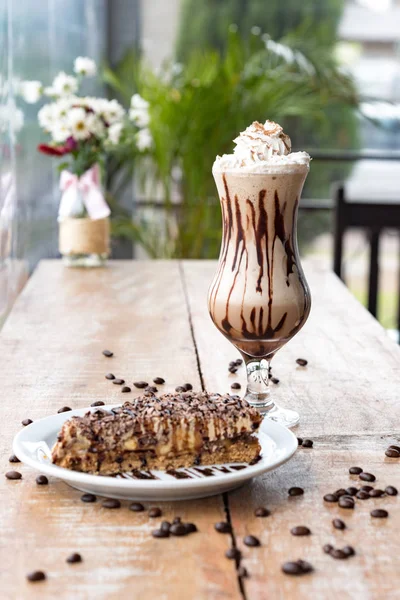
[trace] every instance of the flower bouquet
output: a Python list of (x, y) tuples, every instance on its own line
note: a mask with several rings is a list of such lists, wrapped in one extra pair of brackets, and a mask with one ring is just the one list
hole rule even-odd
[(39, 144), (38, 151), (63, 160), (59, 166), (61, 198), (58, 215), (59, 227), (59, 250), (67, 266), (100, 266), (104, 264), (109, 254), (110, 227), (109, 222), (110, 211), (101, 182), (108, 156), (117, 153), (127, 145), (139, 153), (144, 153), (151, 147), (152, 139), (148, 128), (149, 122), (148, 103), (136, 93), (131, 100), (131, 108), (128, 113), (117, 100), (93, 97), (78, 96), (79, 84), (83, 78), (96, 75), (96, 63), (89, 58), (79, 57), (74, 62), (75, 77), (60, 71), (49, 88), (36, 81), (23, 82), (21, 93), (27, 102), (36, 102), (42, 94), (53, 99), (38, 111), (38, 120), (41, 127), (51, 138), (50, 142)]

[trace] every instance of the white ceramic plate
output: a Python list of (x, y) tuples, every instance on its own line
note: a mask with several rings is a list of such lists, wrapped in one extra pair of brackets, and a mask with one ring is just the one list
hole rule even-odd
[[(252, 478), (277, 468), (291, 458), (298, 446), (297, 438), (290, 430), (266, 418), (262, 422), (258, 436), (262, 449), (260, 461), (253, 465), (235, 463), (210, 467), (196, 467), (178, 470), (185, 472), (190, 478), (178, 479), (161, 471), (152, 470), (155, 479), (144, 479), (135, 477), (130, 474), (115, 477), (91, 475), (63, 468), (52, 464), (50, 451), (64, 422), (74, 416), (82, 416), (89, 410), (97, 410), (97, 408), (87, 408), (54, 415), (34, 422), (20, 431), (14, 438), (13, 451), (21, 461), (44, 474), (57, 477), (78, 490), (112, 498), (155, 501), (199, 498), (218, 494), (236, 488)], [(116, 405), (101, 407), (108, 411)], [(143, 471), (144, 477), (148, 471)]]

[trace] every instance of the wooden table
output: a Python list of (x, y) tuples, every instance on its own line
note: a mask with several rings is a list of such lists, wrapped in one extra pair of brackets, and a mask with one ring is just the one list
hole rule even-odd
[[(400, 404), (400, 351), (375, 320), (362, 308), (335, 276), (307, 264), (306, 271), (313, 295), (312, 316), (300, 334), (275, 357), (272, 371), (281, 381), (273, 390), (281, 404), (299, 410), (302, 418), (296, 434), (314, 439), (314, 449), (299, 449), (294, 458), (282, 467), (229, 494), (196, 501), (161, 504), (164, 518), (170, 520), (176, 515), (196, 523), (200, 532), (184, 538), (154, 539), (150, 536), (156, 522), (144, 513), (132, 513), (125, 502), (120, 510), (109, 511), (96, 504), (82, 504), (79, 492), (54, 479), (46, 486), (35, 485), (36, 472), (22, 465), (9, 465), (12, 439), (25, 418), (37, 419), (55, 413), (61, 406), (84, 407), (99, 399), (114, 403), (127, 398), (103, 376), (110, 370), (129, 381), (164, 376), (167, 392), (188, 380), (198, 389), (227, 392), (233, 380), (245, 384), (244, 368), (236, 375), (228, 374), (227, 363), (238, 356), (234, 349), (215, 329), (206, 312), (206, 292), (216, 264), (211, 262), (112, 262), (107, 269), (82, 270), (66, 269), (57, 261), (42, 261), (18, 300), (0, 335), (1, 425), (0, 445), (3, 473), (16, 467), (24, 476), (19, 482), (1, 478), (0, 542), (1, 598), (102, 599), (273, 599), (375, 599), (400, 597), (399, 552), (400, 496), (358, 500), (354, 511), (323, 502), (323, 494), (362, 483), (347, 470), (355, 464), (377, 475), (376, 487), (400, 484), (400, 460), (384, 457), (388, 444), (399, 442)], [(310, 560), (316, 572), (297, 578), (282, 574), (281, 563), (300, 558)], [(223, 555), (233, 542), (241, 549), (249, 578), (239, 579), (234, 564)], [(357, 555), (343, 562), (323, 553), (322, 546), (328, 542), (338, 547), (352, 544)], [(214, 523), (229, 518), (233, 524), (232, 536), (215, 533)], [(46, 570), (47, 581), (28, 584), (25, 573), (35, 569)], [(294, 525), (308, 525), (313, 535), (296, 538), (289, 533)], [(263, 546), (248, 549), (242, 542), (245, 534), (258, 535)], [(371, 519), (370, 510), (376, 507), (387, 508), (389, 519)], [(256, 518), (252, 511), (261, 504), (273, 512), (267, 519)], [(64, 560), (71, 552), (81, 552), (83, 563), (69, 566)], [(338, 516), (348, 524), (345, 531), (334, 530), (330, 521)], [(287, 498), (290, 486), (304, 487), (304, 496)], [(308, 358), (309, 366), (303, 369), (294, 362), (298, 356)], [(104, 347), (115, 351), (112, 360), (101, 355)]]

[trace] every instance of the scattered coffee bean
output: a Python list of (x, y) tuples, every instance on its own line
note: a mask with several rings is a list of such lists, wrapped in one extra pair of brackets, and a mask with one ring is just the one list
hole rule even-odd
[(370, 498), (370, 496), (369, 492), (366, 491), (361, 489), (361, 490), (358, 491), (356, 495), (356, 498), (363, 500), (366, 500)]
[(308, 362), (307, 360), (302, 358), (298, 358), (297, 360), (296, 358), (296, 363), (300, 366), (304, 367), (305, 366), (309, 363)]
[(22, 474), (16, 471), (8, 471), (10, 472), (6, 472), (5, 477), (10, 480), (18, 480), (22, 478)]
[(231, 384), (231, 389), (241, 389), (241, 384), (237, 382), (235, 382)]
[(186, 391), (184, 387), (182, 386), (177, 386), (175, 389), (176, 392), (179, 393), (184, 392)]
[(92, 503), (96, 502), (97, 498), (94, 494), (88, 493), (86, 493), (81, 496), (81, 501), (87, 503)]
[(80, 554), (78, 553), (72, 553), (71, 555), (67, 557), (66, 562), (70, 564), (73, 564), (82, 562), (82, 558)]
[(237, 548), (231, 547), (225, 553), (225, 557), (229, 559), (239, 561), (241, 557), (241, 552)]
[(113, 352), (112, 352), (108, 350), (103, 350), (102, 354), (106, 357), (111, 357), (113, 356)]
[(230, 524), (226, 522), (219, 522), (214, 525), (215, 530), (220, 533), (226, 534), (231, 533), (232, 529)]
[(373, 487), (368, 485), (365, 485), (360, 488), (361, 490), (369, 493), (370, 491), (374, 489)]
[(148, 516), (152, 518), (156, 518), (162, 516), (162, 512), (160, 508), (158, 507), (151, 507), (148, 512)]
[(323, 549), (324, 553), (329, 554), (333, 550), (333, 546), (330, 544), (325, 544), (323, 547)]
[(271, 377), (271, 379), (272, 383), (276, 385), (280, 383), (280, 380), (279, 379), (275, 377)]
[(44, 572), (39, 570), (38, 571), (34, 571), (26, 575), (27, 580), (31, 582), (35, 582), (42, 581), (46, 579), (46, 576)]
[(346, 495), (346, 490), (343, 488), (338, 489), (334, 494), (338, 497), (338, 498), (342, 496)]
[(297, 536), (306, 536), (311, 534), (311, 530), (308, 527), (304, 526), (295, 526), (297, 527), (293, 527), (290, 531), (292, 535)]
[(48, 485), (48, 478), (44, 475), (40, 475), (36, 477), (36, 484), (41, 485)]
[(302, 488), (298, 487), (293, 487), (288, 490), (289, 497), (290, 496), (294, 497), (295, 496), (299, 496), (304, 494), (304, 490)]
[(178, 516), (174, 518), (172, 524), (176, 524), (181, 522), (181, 517)]
[(370, 515), (375, 518), (387, 518), (389, 515), (388, 511), (384, 509), (375, 509), (371, 511)]
[(254, 514), (256, 517), (266, 517), (270, 515), (270, 511), (264, 507), (257, 507), (259, 508), (255, 509)]
[(303, 443), (303, 438), (299, 438), (298, 436), (297, 440), (298, 442), (298, 446), (301, 446)]
[(385, 493), (383, 490), (379, 489), (374, 489), (369, 492), (371, 498), (378, 497), (380, 497), (384, 495)]
[(61, 408), (57, 411), (58, 414), (71, 411), (73, 409), (69, 408), (71, 407), (65, 406)]
[(335, 518), (332, 522), (334, 528), (340, 530), (344, 530), (346, 527), (345, 523), (340, 519), (339, 518)]
[(377, 479), (376, 478), (373, 474), (369, 473), (362, 472), (359, 476), (359, 478), (363, 481), (373, 482)]
[(338, 500), (338, 496), (335, 494), (328, 493), (322, 498), (327, 502), (337, 502)]
[(111, 373), (109, 373), (105, 375), (105, 378), (108, 380), (113, 380), (115, 379), (115, 375)]
[(125, 380), (120, 378), (116, 378), (111, 382), (115, 385), (123, 385), (125, 382)]
[(229, 372), (233, 374), (237, 372), (237, 370), (238, 370), (236, 366), (230, 366), (228, 369)]
[(28, 418), (29, 419), (25, 419), (21, 422), (23, 426), (27, 426), (31, 424), (32, 423), (34, 422), (32, 420)]
[(123, 386), (121, 390), (122, 393), (127, 393), (131, 392), (131, 388), (128, 386)]
[(385, 489), (386, 494), (392, 496), (396, 496), (398, 493), (398, 491), (396, 487), (392, 486), (387, 486)]
[(363, 469), (359, 467), (355, 466), (349, 469), (349, 473), (355, 475), (353, 474), (358, 475), (363, 472)]
[(94, 407), (103, 406), (106, 404), (102, 401), (96, 401), (94, 402), (89, 406)]
[(168, 531), (169, 532), (171, 525), (172, 524), (168, 521), (163, 521), (160, 526), (160, 529), (164, 531)]
[(136, 502), (129, 504), (129, 510), (133, 511), (134, 512), (141, 512), (145, 510), (143, 504)]
[(146, 393), (147, 392), (149, 392), (153, 394), (157, 393), (158, 391), (157, 387), (153, 386), (150, 386), (150, 385), (145, 388)]
[(354, 501), (352, 497), (346, 496), (341, 496), (338, 502), (340, 507), (346, 509), (354, 509)]
[(313, 446), (313, 441), (309, 439), (304, 439), (302, 446), (304, 448), (312, 448)]
[(152, 531), (152, 536), (155, 538), (168, 538), (170, 535), (170, 530), (159, 528), (161, 529), (156, 529)]
[(170, 534), (171, 534), (175, 536), (182, 536), (187, 535), (187, 531), (185, 525), (182, 523), (175, 523), (177, 524), (172, 524), (170, 528)]
[(400, 446), (396, 445), (390, 445), (389, 448), (392, 449), (393, 449), (400, 453)]
[(292, 561), (284, 563), (282, 567), (282, 571), (286, 574), (291, 575), (302, 575), (313, 571), (312, 565), (306, 561), (300, 560)]
[(248, 535), (243, 538), (243, 542), (246, 546), (253, 547), (257, 547), (261, 545), (259, 539), (256, 537), (252, 535)]
[(19, 463), (21, 462), (16, 455), (15, 456), (14, 454), (9, 457), (9, 462), (12, 463)]
[(107, 499), (102, 502), (102, 507), (106, 508), (107, 509), (117, 509), (121, 507), (121, 503), (119, 500), (115, 499)]
[(388, 457), (395, 458), (399, 458), (400, 456), (400, 452), (393, 448), (390, 448), (390, 447), (385, 451), (385, 455)]
[(346, 494), (350, 495), (351, 496), (355, 496), (357, 493), (358, 492), (358, 488), (352, 486), (346, 489)]
[(347, 557), (356, 555), (355, 554), (355, 551), (353, 547), (348, 545), (343, 548), (342, 547), (342, 552), (344, 552), (345, 553)]
[(193, 385), (190, 383), (186, 383), (182, 386), (184, 387), (186, 391), (190, 391), (193, 390)]
[(246, 578), (248, 577), (248, 573), (247, 569), (243, 566), (240, 566), (238, 570), (238, 576), (241, 578)]
[(241, 358), (239, 358), (235, 360), (235, 364), (238, 366), (241, 366), (243, 363), (243, 359)]
[(330, 552), (329, 555), (336, 559), (345, 559), (349, 556), (342, 550), (333, 548)]
[(198, 531), (197, 526), (193, 523), (185, 523), (184, 525), (187, 534), (193, 533)]
[(165, 379), (164, 379), (161, 377), (155, 377), (153, 380), (154, 383), (158, 385), (162, 385), (165, 384)]

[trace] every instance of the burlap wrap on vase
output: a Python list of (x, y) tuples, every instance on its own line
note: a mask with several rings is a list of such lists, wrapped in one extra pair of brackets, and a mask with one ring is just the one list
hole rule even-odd
[(110, 228), (109, 218), (93, 220), (89, 218), (65, 218), (59, 224), (59, 250), (62, 255), (81, 254), (109, 254)]

